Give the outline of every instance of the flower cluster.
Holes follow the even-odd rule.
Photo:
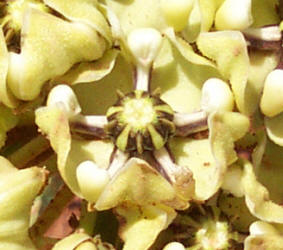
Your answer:
[[[13,0],[0,2],[0,138],[0,234],[0,249],[119,249],[130,250],[161,249],[165,250],[204,249],[281,249],[283,244],[282,172],[283,152],[283,61],[282,34],[283,2],[279,0],[141,0],[125,1],[103,0]],[[67,219],[68,233],[52,236],[50,232],[56,230],[56,219],[62,219],[69,202],[79,202],[78,211]]]

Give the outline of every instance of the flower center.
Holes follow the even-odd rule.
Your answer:
[[[154,121],[156,114],[150,98],[142,98],[138,99],[130,99],[125,101],[124,105],[124,109],[121,116],[125,123],[129,124],[132,128],[133,129],[137,131],[142,130],[149,124]]]
[[[115,105],[109,108],[106,115],[107,116],[108,124],[105,129],[107,134],[111,137],[118,148],[123,151],[136,151],[141,154],[145,150],[150,150],[159,149],[164,146],[170,136],[174,134],[175,130],[175,126],[173,122],[173,111],[170,106],[163,101],[156,95],[152,95],[147,92],[139,90],[137,90],[124,96],[121,96]]]
[[[228,249],[229,245],[229,227],[227,223],[228,222],[211,221],[209,220],[205,223],[204,223],[203,227],[197,231],[196,236],[196,241],[202,246],[204,250],[217,249]]]

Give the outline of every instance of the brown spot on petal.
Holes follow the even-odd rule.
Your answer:
[[[208,167],[210,166],[210,162],[205,162],[204,161],[203,166]]]

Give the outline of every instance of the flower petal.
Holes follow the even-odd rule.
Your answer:
[[[265,222],[260,221],[256,221],[251,225],[250,230],[251,234],[246,238],[244,243],[245,247],[244,250],[261,249],[271,250],[276,249],[282,249],[283,244],[282,231],[279,230],[274,226]]]
[[[125,242],[123,249],[126,250],[133,250],[131,249],[141,250],[148,249],[154,242],[160,232],[165,229],[172,221],[176,217],[176,212],[171,208],[164,206],[143,206],[141,207],[127,203],[119,207],[115,209],[115,210],[120,218],[121,223],[120,232],[120,236]]]
[[[64,109],[61,109],[59,105],[51,105],[53,106],[44,107],[37,109],[35,113],[36,115],[36,123],[39,127],[42,133],[48,135],[51,145],[54,150],[58,155],[58,159],[57,159],[59,171],[65,166],[70,149],[71,145],[71,137],[69,125],[68,121],[68,117]]]
[[[279,223],[283,223],[283,207],[277,204],[270,200],[268,190],[258,181],[254,172],[253,167],[248,161],[243,161],[244,169],[244,173],[242,183],[243,183],[246,203],[251,213],[256,217],[262,220],[269,222]]]
[[[65,83],[70,85],[74,85],[80,83],[85,83],[97,81],[101,79],[110,73],[114,67],[116,60],[117,57],[119,52],[115,49],[111,50],[108,50],[102,58],[94,62],[85,63],[87,62],[85,62],[81,63],[74,68],[73,68],[65,74],[62,76],[60,76],[54,80],[56,82]]]
[[[99,34],[86,25],[78,23],[70,23],[49,14],[30,8],[25,14],[22,32],[23,40],[20,54],[10,52],[10,66],[8,74],[8,85],[16,97],[23,100],[31,100],[37,97],[44,83],[52,78],[65,73],[74,64],[81,61],[90,61],[101,57],[105,48],[105,40],[99,36]]]
[[[214,32],[201,33],[197,41],[198,47],[203,54],[213,60],[215,60],[219,70],[225,79],[229,80],[233,91],[235,96],[235,100],[239,110],[244,113],[247,113],[245,94],[248,77],[249,69],[249,59],[247,51],[247,47],[246,42],[241,32],[235,31],[220,31]]]
[[[282,126],[283,120],[283,112],[278,115],[274,117],[270,118],[269,117],[265,117],[265,124],[268,136],[273,142],[281,146],[283,146],[283,130]]]
[[[136,158],[131,158],[125,165],[124,167],[117,171],[117,172],[112,179],[100,196],[95,205],[96,210],[103,210],[115,207],[125,201],[130,201],[135,204],[140,205],[145,205],[155,203],[165,203],[174,200],[176,194],[173,188],[169,182],[165,179],[154,169],[146,162],[140,159]]]
[[[169,38],[170,42],[177,48],[184,58],[185,58],[190,62],[195,64],[204,65],[208,66],[215,67],[215,64],[207,59],[195,53],[191,45],[187,42],[181,38],[177,36],[176,35],[173,29],[169,28],[164,31],[165,35]]]
[[[31,207],[36,196],[43,187],[46,180],[46,171],[43,169],[34,167],[22,170],[18,170],[11,165],[8,161],[1,157],[1,169],[3,166],[6,170],[5,173],[1,173],[0,182],[0,201],[0,249],[14,249],[18,250],[31,249],[35,249],[28,235],[30,212]]]
[[[174,111],[182,113],[188,113],[196,111],[200,109],[201,88],[204,82],[211,77],[215,77],[219,78],[219,72],[214,68],[210,66],[200,65],[194,64],[185,59],[181,53],[166,39],[164,39],[163,45],[153,66],[151,82],[151,91],[159,87],[161,90],[161,98],[171,106]]]
[[[109,43],[111,45],[112,41],[111,40],[111,35],[110,28],[106,20],[102,14],[97,8],[97,1],[93,0],[44,0],[44,3],[57,11],[62,14],[69,19],[75,22],[81,22],[85,23],[89,25],[99,32]]]
[[[116,15],[120,21],[120,24],[123,32],[127,35],[133,30],[138,28],[142,28],[149,27],[154,28],[158,30],[162,30],[162,29],[167,27],[166,22],[162,14],[159,1],[143,0],[139,0],[131,1],[126,4],[122,2],[118,1],[106,0],[107,5]]]
[[[10,90],[7,85],[7,78],[9,62],[9,56],[5,41],[4,35],[2,29],[0,31],[0,80],[0,102],[11,108],[15,108],[17,106],[17,102],[15,97],[12,94]]]

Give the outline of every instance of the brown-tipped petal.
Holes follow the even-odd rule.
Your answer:
[[[157,161],[160,165],[160,166],[167,175],[170,181],[175,188],[179,195],[186,200],[192,198],[194,192],[195,186],[195,184],[192,173],[189,169],[181,166],[179,166],[174,163],[165,147],[164,147],[159,150],[155,150],[154,152],[154,156]]]

